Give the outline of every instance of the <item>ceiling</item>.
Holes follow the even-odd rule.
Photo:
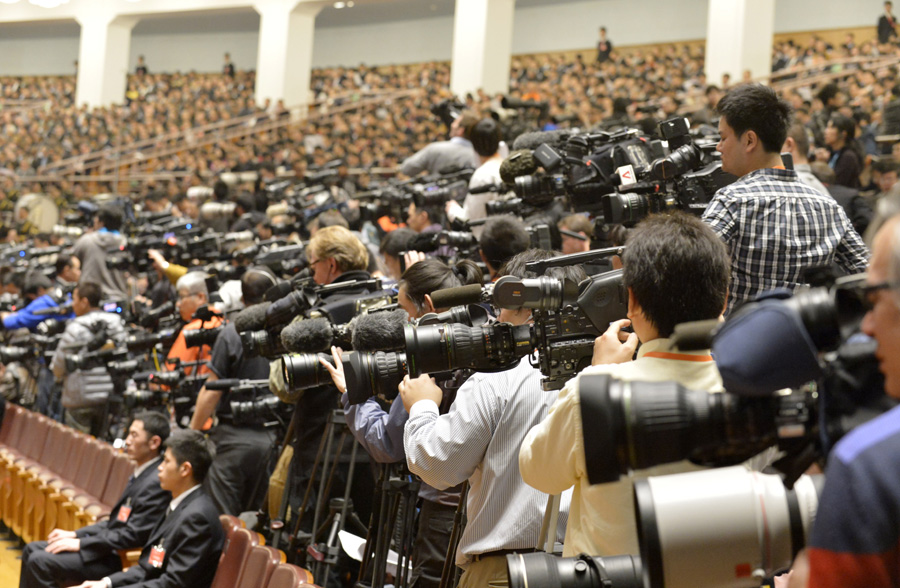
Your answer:
[[[357,0],[355,7],[339,9],[329,6],[323,9],[317,17],[316,26],[321,28],[351,26],[439,17],[453,16],[456,0],[383,0],[375,2]],[[133,29],[134,35],[146,35],[225,32],[251,32],[259,30],[259,16],[251,7],[240,9],[226,9],[186,12],[175,14],[144,16]],[[78,37],[80,33],[80,26],[73,20],[17,23],[0,23],[0,39]],[[585,0],[516,0],[516,9],[579,2]]]

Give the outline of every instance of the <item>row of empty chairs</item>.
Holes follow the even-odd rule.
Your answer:
[[[125,488],[135,466],[126,455],[117,453],[110,445],[19,406],[8,403],[0,430],[0,519],[25,542],[43,539],[55,528],[74,530],[106,517]],[[246,529],[237,517],[222,515],[221,520],[227,536],[212,588],[296,588],[303,585],[313,588],[313,576],[307,570],[287,563],[284,552],[266,545],[261,535]],[[123,555],[123,565],[134,564],[140,550]]]
[[[226,536],[226,541],[211,588],[296,588],[304,584],[312,588],[314,579],[308,570],[286,563],[285,555],[282,551],[266,545],[262,536],[243,527],[243,523],[235,517],[222,514],[221,518]]]
[[[11,530],[26,542],[45,538],[53,528],[73,530],[94,522],[107,515],[126,486],[134,466],[126,455],[117,453],[111,446],[32,411],[9,404],[0,431],[0,477],[3,483],[0,492],[0,517]]]

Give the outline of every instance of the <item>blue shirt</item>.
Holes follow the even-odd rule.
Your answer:
[[[37,311],[60,306],[60,302],[50,294],[46,294],[37,298],[22,309],[8,315],[3,321],[4,328],[10,330],[26,328],[32,331],[43,321],[49,319],[67,320],[75,317],[74,313],[64,314],[38,315],[33,314]],[[72,299],[70,293],[66,298],[66,303]]]

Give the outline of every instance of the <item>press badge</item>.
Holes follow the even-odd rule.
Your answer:
[[[130,496],[126,501],[126,502],[119,510],[117,514],[117,522],[127,523],[128,520],[132,511],[131,502]]]
[[[149,559],[149,564],[154,568],[162,568],[165,557],[165,549],[162,543],[157,545],[152,547],[150,552]]]

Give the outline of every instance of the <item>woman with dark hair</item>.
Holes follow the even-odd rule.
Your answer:
[[[345,408],[348,428],[373,459],[381,463],[405,462],[403,443],[404,428],[408,415],[401,401],[397,398],[386,413],[373,397],[359,405],[349,405],[340,349],[332,348],[333,365],[324,360],[320,360],[331,375],[335,385],[342,394],[342,404]],[[439,586],[461,488],[459,486],[440,491],[423,483],[418,496],[422,499],[415,546],[412,556],[413,569],[410,585],[431,588]],[[475,263],[465,260],[452,267],[435,258],[426,258],[411,265],[402,275],[398,297],[399,305],[406,310],[411,318],[418,318],[427,313],[436,311],[429,295],[439,289],[482,283],[482,273]],[[467,376],[467,372],[458,372],[453,379],[441,383],[443,397],[440,403],[442,413],[447,412],[455,397],[456,390]]]
[[[834,170],[836,178],[836,184],[856,189],[860,188],[859,176],[862,170],[864,157],[862,150],[855,139],[856,125],[854,120],[839,114],[834,114],[828,121],[824,134],[824,139],[832,154],[828,165]]]

